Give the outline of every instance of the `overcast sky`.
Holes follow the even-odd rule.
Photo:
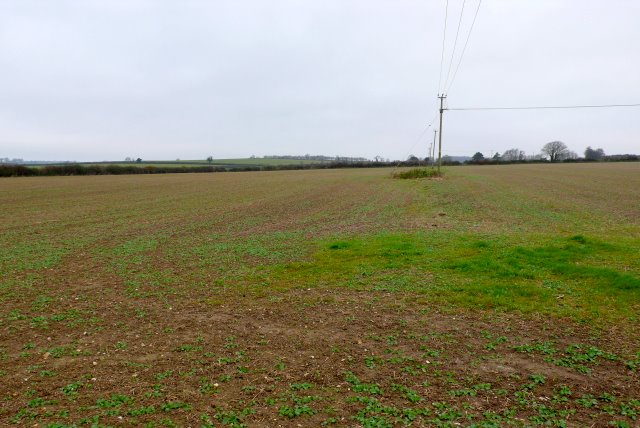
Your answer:
[[[436,112],[446,0],[208,0],[147,0],[59,1],[0,0],[0,157],[18,157],[33,160],[120,160],[128,156],[146,159],[192,159],[258,156],[273,154],[313,154],[397,158],[413,154],[425,157],[434,132],[430,129],[417,139]],[[448,107],[640,103],[640,0],[483,0],[460,68],[448,92]],[[561,140],[579,154],[588,146],[601,147],[608,153],[640,153],[640,108],[586,110],[452,111],[445,112],[443,153],[452,155],[493,154],[516,146],[533,155],[548,141]],[[447,74],[463,0],[449,0],[443,82]],[[450,78],[454,72],[479,0],[466,1]]]

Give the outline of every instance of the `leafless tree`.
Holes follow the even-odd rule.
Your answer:
[[[505,151],[502,156],[502,160],[505,161],[518,161],[525,160],[525,152],[517,148],[513,148]]]
[[[553,141],[544,145],[541,152],[550,158],[548,159],[552,162],[562,159],[564,154],[568,151],[567,147],[563,142],[559,141]]]

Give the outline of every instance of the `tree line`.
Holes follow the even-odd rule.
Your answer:
[[[491,157],[487,158],[480,152],[476,152],[467,163],[478,164],[513,163],[538,162],[587,162],[610,161],[636,161],[640,160],[640,156],[633,154],[612,155],[607,156],[602,148],[593,149],[590,145],[585,149],[583,158],[573,151],[571,151],[562,141],[553,141],[544,145],[541,150],[541,153],[533,155],[526,155],[524,151],[517,148],[506,150],[503,154],[497,153]]]
[[[237,165],[215,166],[206,165],[200,166],[139,166],[134,164],[130,165],[86,165],[70,163],[63,165],[50,165],[38,167],[31,167],[23,165],[0,164],[0,177],[58,176],[87,175],[113,175],[136,174],[195,173],[231,172],[254,171],[266,171],[349,168],[363,168],[425,165],[425,161],[402,161],[388,162],[367,160],[358,162],[352,160],[346,161],[336,161],[321,163],[270,165]]]

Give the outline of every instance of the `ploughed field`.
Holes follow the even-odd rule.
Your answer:
[[[640,422],[640,163],[454,167],[440,180],[393,180],[388,169],[374,169],[124,176],[45,177],[0,179],[0,425],[51,427],[82,426],[305,427],[328,426],[372,427],[413,426],[638,426]]]

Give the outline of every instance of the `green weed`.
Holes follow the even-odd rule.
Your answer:
[[[439,177],[444,176],[442,172],[438,170],[430,168],[416,168],[405,171],[397,172],[392,175],[393,178],[402,179],[407,179],[430,178]]]

